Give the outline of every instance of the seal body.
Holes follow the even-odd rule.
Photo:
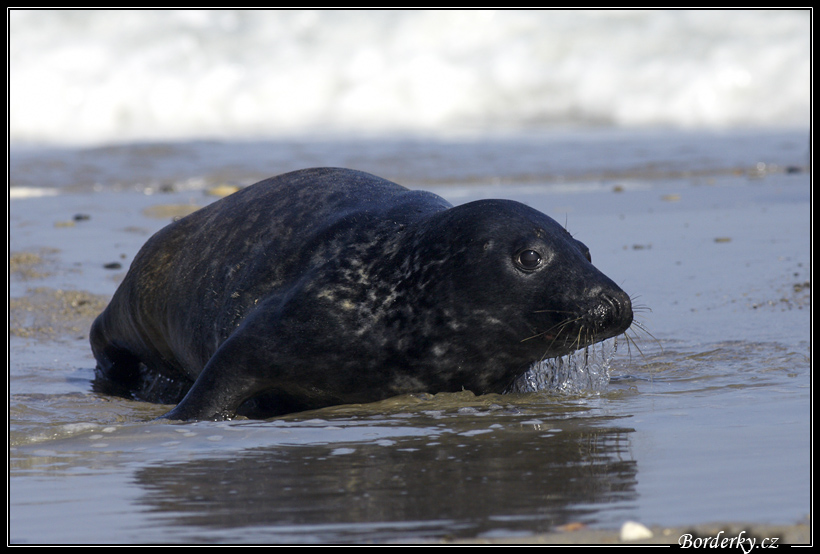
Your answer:
[[[506,200],[482,200],[454,207],[433,193],[411,190],[369,174],[346,169],[318,168],[293,172],[256,183],[163,228],[146,242],[105,311],[94,321],[89,338],[97,363],[96,389],[161,403],[178,403],[166,417],[173,419],[225,419],[239,413],[267,416],[343,403],[370,402],[405,393],[471,390],[476,394],[501,393],[534,362],[568,353],[624,332],[633,321],[629,296],[591,264],[587,248],[550,217],[522,204]]]

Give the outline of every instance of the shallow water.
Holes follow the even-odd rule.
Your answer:
[[[810,186],[804,134],[766,133],[755,136],[703,135],[575,137],[472,143],[381,142],[371,148],[341,144],[268,144],[277,155],[263,159],[264,145],[208,144],[120,147],[114,150],[13,153],[11,183],[17,186],[10,208],[10,260],[9,537],[12,542],[152,543],[159,542],[389,542],[461,537],[526,537],[578,522],[597,528],[617,528],[627,519],[668,526],[717,521],[794,523],[808,516],[810,503]],[[338,407],[266,421],[176,423],[152,421],[169,408],[97,395],[90,391],[93,362],[87,343],[87,325],[112,292],[140,245],[171,216],[155,207],[201,205],[214,199],[201,193],[207,184],[244,182],[301,165],[353,165],[411,185],[432,189],[456,203],[492,196],[522,200],[558,219],[591,248],[594,263],[634,296],[639,325],[619,340],[606,389],[569,394],[550,392],[475,397],[469,393],[401,397],[370,405]],[[58,192],[54,196],[28,197],[22,186]]]
[[[605,394],[567,397],[541,393],[476,398],[468,393],[394,399],[373,405],[336,408],[269,421],[175,424],[149,422],[167,408],[76,393],[13,397],[14,439],[25,443],[11,448],[12,540],[24,542],[376,542],[451,537],[509,537],[548,531],[572,522],[613,529],[628,519],[672,525],[718,520],[788,523],[800,520],[808,503],[808,360],[778,345],[738,343],[712,345],[711,351],[669,351],[628,366],[631,376],[616,380]]]

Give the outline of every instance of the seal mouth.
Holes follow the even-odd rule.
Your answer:
[[[548,356],[561,356],[622,334],[631,326],[633,319],[631,301],[625,293],[617,294],[605,294],[601,295],[595,305],[590,309],[574,317],[565,319],[556,323],[548,329],[538,332],[524,340],[537,339],[548,344]]]

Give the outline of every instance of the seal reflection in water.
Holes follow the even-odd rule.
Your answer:
[[[364,403],[413,392],[448,392],[501,393],[535,361],[560,356],[624,332],[633,321],[630,297],[591,264],[588,249],[551,218],[518,202],[503,200],[482,200],[454,207],[434,193],[411,190],[369,174],[346,169],[320,168],[293,172],[259,182],[171,224],[152,236],[140,251],[105,311],[94,322],[89,339],[97,362],[96,390],[149,401],[178,404],[166,417],[172,419],[226,419],[237,413],[263,417],[345,403]]]

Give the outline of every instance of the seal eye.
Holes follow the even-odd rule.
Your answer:
[[[515,260],[520,267],[526,270],[533,270],[541,264],[542,258],[540,254],[533,250],[528,249],[522,251],[516,256]]]

